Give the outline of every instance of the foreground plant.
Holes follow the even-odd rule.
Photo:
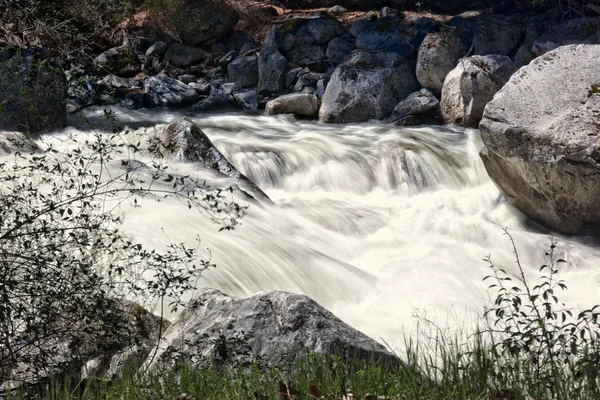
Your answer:
[[[182,305],[182,294],[194,289],[201,273],[212,265],[209,260],[198,257],[198,247],[179,243],[167,243],[164,249],[152,249],[131,240],[122,230],[123,217],[119,207],[124,204],[138,206],[140,198],[183,202],[191,212],[202,213],[226,229],[233,229],[245,210],[232,201],[229,193],[207,187],[187,177],[168,173],[168,166],[161,157],[165,150],[157,141],[151,141],[147,151],[130,138],[131,134],[125,132],[120,134],[92,134],[67,140],[68,150],[60,151],[51,143],[45,150],[26,154],[18,153],[0,160],[0,388],[13,387],[58,373],[66,374],[77,380],[83,364],[95,356],[116,351],[137,342],[123,314],[123,297],[168,305],[174,310]]]

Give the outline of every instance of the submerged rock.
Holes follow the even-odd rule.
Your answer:
[[[509,202],[534,220],[541,222],[557,231],[569,234],[582,233],[600,227],[600,125],[600,70],[597,63],[600,58],[600,45],[573,45],[561,47],[533,60],[529,65],[521,68],[487,106],[482,120],[479,126],[485,147],[481,153],[484,164],[489,174]]]
[[[161,133],[161,139],[163,147],[163,154],[168,157],[176,161],[185,162],[193,162],[200,163],[206,168],[233,179],[241,189],[248,193],[257,200],[263,202],[271,203],[269,197],[253,182],[234,167],[213,144],[203,131],[195,124],[187,118],[183,118],[168,125]]]
[[[337,355],[347,362],[359,362],[398,368],[402,362],[377,342],[346,324],[307,296],[277,291],[262,292],[246,298],[234,298],[213,289],[202,289],[198,297],[193,300],[166,332],[166,348],[159,352],[152,362],[146,365],[153,371],[173,367],[173,360],[168,356],[174,354],[178,357],[178,362],[189,365],[197,365],[205,361],[215,360],[230,365],[240,365],[259,360],[268,366],[291,368],[294,361],[299,361],[309,353],[320,355]]]

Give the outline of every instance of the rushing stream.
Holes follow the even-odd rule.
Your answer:
[[[439,127],[401,128],[378,124],[366,124],[342,126],[290,121],[282,118],[229,115],[193,119],[235,166],[260,186],[275,202],[275,206],[251,206],[241,225],[231,232],[217,232],[218,227],[179,204],[147,202],[142,207],[126,211],[126,229],[139,240],[153,246],[161,246],[165,241],[165,232],[173,242],[193,239],[199,234],[218,267],[206,273],[200,284],[217,288],[231,295],[246,295],[262,290],[277,289],[307,294],[348,323],[373,337],[397,344],[405,333],[414,332],[417,322],[413,316],[417,311],[437,320],[441,325],[474,321],[488,296],[482,278],[490,272],[484,257],[490,254],[497,265],[514,271],[514,255],[502,228],[507,227],[516,241],[521,258],[529,273],[536,274],[549,244],[548,234],[537,230],[522,214],[502,201],[498,191],[487,175],[478,155],[481,144],[477,131]],[[570,289],[561,297],[571,306],[587,306],[600,302],[600,250],[584,238],[558,238],[561,254],[569,263],[561,269]],[[165,123],[181,117],[175,113],[131,112],[120,117],[127,123]],[[195,164],[184,164],[174,168],[185,174],[202,174]]]

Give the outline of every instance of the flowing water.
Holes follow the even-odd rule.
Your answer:
[[[217,232],[218,227],[179,204],[147,202],[142,207],[126,211],[126,229],[140,241],[159,248],[167,238],[174,242],[191,240],[199,234],[217,267],[204,275],[199,285],[218,288],[231,295],[248,295],[262,290],[277,289],[307,294],[352,326],[379,340],[397,344],[404,334],[414,332],[418,319],[414,318],[415,313],[437,320],[442,325],[475,320],[488,296],[482,278],[490,272],[484,257],[490,254],[497,265],[515,272],[514,257],[510,243],[501,228],[507,227],[514,238],[527,272],[535,277],[549,244],[548,234],[535,229],[522,214],[502,201],[499,192],[487,175],[478,155],[481,143],[476,130],[461,130],[442,127],[401,128],[379,124],[337,125],[290,121],[282,118],[229,115],[193,119],[234,165],[262,188],[274,201],[274,206],[251,206],[241,225],[231,232]],[[584,238],[559,238],[559,249],[568,264],[560,269],[570,289],[561,297],[571,306],[587,306],[600,302],[600,249]],[[129,112],[120,118],[129,124],[166,123],[181,116],[173,113]],[[200,176],[204,172],[194,163],[173,166],[178,172]]]

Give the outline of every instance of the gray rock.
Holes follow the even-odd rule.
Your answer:
[[[224,2],[210,2],[202,0],[191,0],[183,3],[169,14],[173,16],[174,25],[180,38],[184,44],[195,46],[210,40],[222,37],[229,33],[238,22],[239,18],[235,10]]]
[[[161,133],[162,151],[165,156],[175,161],[200,163],[206,168],[233,179],[241,189],[248,193],[257,200],[263,202],[271,203],[269,197],[253,182],[235,168],[219,151],[199,127],[187,118],[183,118],[168,125]],[[186,312],[179,317],[183,318]]]
[[[234,98],[237,104],[241,106],[248,111],[257,111],[259,103],[258,102],[258,93],[254,90],[250,90],[248,91],[235,93]]]
[[[299,75],[301,74],[305,74],[310,72],[310,69],[306,67],[299,67],[292,69],[286,73],[285,83],[285,87],[289,89],[293,87],[297,80]]]
[[[336,69],[328,84],[323,97],[320,113],[320,120],[325,122],[342,123],[367,121],[371,119],[383,119],[389,117],[394,107],[402,100],[419,88],[414,73],[407,60],[396,53],[390,52],[373,52],[362,50],[356,50]]]
[[[600,154],[598,117],[600,108],[600,70],[597,63],[600,58],[600,45],[572,45],[560,47],[543,55],[518,71],[488,105],[479,126],[485,147],[481,153],[487,171],[509,202],[534,220],[541,222],[556,231],[568,234],[597,234],[600,223]]]
[[[293,34],[292,33],[288,33],[284,38],[281,46],[281,50],[286,51],[288,51],[292,49],[295,43],[295,38]]]
[[[324,78],[324,74],[321,73],[311,72],[300,74],[296,83],[293,88],[293,92],[301,92],[304,88],[309,87],[315,89],[318,81]]]
[[[440,102],[430,90],[426,89],[421,89],[421,90],[410,95],[395,107],[389,120],[389,122],[394,122],[410,115],[417,115],[429,113],[438,110]]]
[[[255,44],[251,43],[246,43],[240,50],[240,54],[241,56],[245,56],[250,52],[256,48]]]
[[[105,73],[109,73],[117,75],[124,75],[136,73],[141,70],[141,63],[137,55],[133,49],[127,46],[122,46],[118,47],[112,48],[102,53],[93,60],[94,67],[100,72]]]
[[[402,18],[398,17],[387,17],[378,19],[368,24],[357,36],[356,45],[357,49],[376,50],[382,50],[395,52],[404,57],[408,57],[411,54],[410,37],[405,29],[401,24]]]
[[[298,117],[316,117],[318,110],[318,99],[312,94],[298,93],[281,96],[268,102],[265,107],[265,114],[269,115],[284,114],[293,114]]]
[[[64,128],[67,123],[67,113],[66,109],[67,97],[67,82],[64,73],[60,67],[50,59],[49,54],[40,49],[20,49],[8,46],[4,47],[0,46],[0,111],[0,130],[7,130],[34,133]]]
[[[149,108],[156,107],[178,108],[191,105],[198,101],[198,93],[192,88],[184,83],[172,78],[164,76],[154,76],[146,79],[144,83],[144,88]]]
[[[159,60],[163,58],[168,48],[168,46],[165,42],[161,41],[157,41],[146,50],[145,55],[145,61],[146,65],[152,65],[152,60]]]
[[[318,100],[321,100],[323,97],[325,91],[326,85],[325,81],[324,79],[320,79],[317,83],[315,94],[317,96]]]
[[[447,124],[456,124],[468,127],[477,127],[482,117],[486,105],[503,86],[517,69],[513,62],[506,56],[492,55],[472,56],[460,60],[456,68],[451,71],[446,78],[443,86],[440,106],[442,117]]]
[[[211,92],[211,87],[209,83],[204,80],[200,80],[199,82],[192,82],[188,84],[188,86],[194,89],[200,95],[207,95]]]
[[[287,67],[287,60],[276,48],[268,48],[262,50],[259,56],[258,65],[259,73],[258,90],[259,94],[267,94],[276,93],[282,90],[283,88],[285,76],[285,71]]]
[[[521,20],[514,20],[510,18],[503,18],[499,16],[487,17],[489,16],[480,16],[475,24],[475,32],[473,40],[473,54],[478,55],[487,55],[491,54],[504,55],[509,55],[515,52],[522,41],[525,35],[526,24]]]
[[[237,365],[260,360],[268,366],[289,368],[295,361],[299,361],[308,353],[324,356],[333,355],[341,356],[343,362],[356,363],[357,361],[395,368],[401,365],[401,361],[378,343],[346,324],[307,296],[275,291],[262,292],[246,298],[234,298],[212,289],[203,289],[166,332],[167,349],[181,349],[182,360],[189,365],[207,360],[216,360],[231,365]],[[168,356],[168,350],[158,353],[149,370],[171,369],[174,365]]]
[[[309,21],[306,26],[307,31],[314,37],[317,45],[322,45],[328,42],[332,39],[338,36],[344,32],[343,26],[337,19],[333,18],[317,18]]]
[[[535,41],[531,49],[537,57],[545,53],[561,46],[573,44],[596,44],[600,43],[600,17],[592,18],[585,17],[567,21],[563,23],[550,28],[549,32],[543,34]]]
[[[165,55],[164,59],[172,65],[176,67],[186,67],[195,64],[204,63],[210,57],[206,52],[198,47],[175,43],[170,46]]]
[[[387,7],[383,7],[379,12],[379,16],[382,18],[387,17],[394,17],[399,15],[399,13],[398,11],[386,6]]]
[[[193,106],[193,110],[198,113],[225,113],[239,110],[240,108],[231,94],[218,93],[210,96],[201,100]]]
[[[255,86],[258,82],[258,57],[254,56],[245,57],[239,58],[229,64],[227,68],[229,80],[242,87]]]
[[[336,6],[331,7],[329,11],[330,13],[335,14],[342,14],[347,12],[348,10],[342,6],[338,5],[334,5]]]
[[[531,48],[524,45],[521,45],[515,54],[513,58],[515,65],[519,68],[530,63],[536,56],[531,49]]]
[[[459,35],[453,30],[447,30],[447,31],[428,33],[420,46],[418,52],[416,68],[416,76],[420,84],[424,87],[439,93],[442,89],[444,81],[449,72],[455,68],[457,61],[467,53],[468,49]]]
[[[326,51],[326,57],[333,65],[337,65],[343,61],[350,53],[353,49],[353,44],[345,40],[339,38],[335,38],[329,42]]]
[[[367,26],[369,26],[369,21],[365,20],[364,18],[353,23],[350,27],[348,31],[355,37],[359,37],[358,36]]]
[[[286,54],[289,61],[303,67],[309,67],[311,70],[322,71],[326,70],[326,62],[327,60],[325,46],[305,44],[297,45]]]
[[[232,95],[237,84],[229,82],[225,83],[221,82],[212,82],[211,85],[210,95],[212,96],[223,95]]]

